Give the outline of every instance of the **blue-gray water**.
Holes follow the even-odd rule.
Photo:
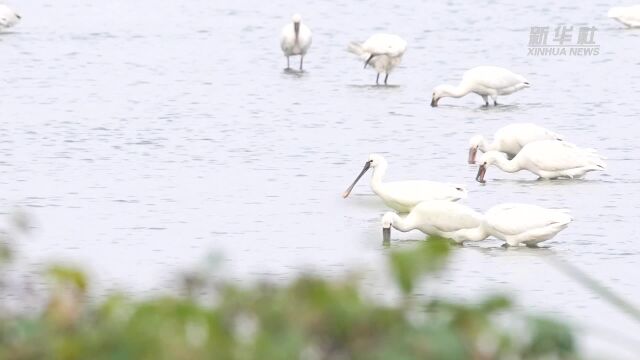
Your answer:
[[[357,174],[370,152],[384,153],[390,164],[387,180],[426,179],[465,183],[471,191],[466,203],[480,211],[501,202],[524,202],[570,209],[576,221],[543,249],[503,250],[495,240],[458,249],[447,273],[425,289],[468,299],[497,289],[515,294],[523,309],[561,316],[587,328],[585,347],[597,355],[634,358],[625,337],[638,343],[640,326],[548,264],[551,254],[569,261],[638,305],[640,294],[638,278],[640,203],[640,154],[637,141],[640,86],[639,31],[627,30],[605,16],[611,3],[575,1],[560,4],[552,1],[499,2],[355,1],[139,1],[25,0],[16,4],[24,20],[9,33],[0,34],[1,71],[0,102],[0,194],[5,213],[20,205],[35,221],[36,231],[19,248],[22,261],[38,264],[66,258],[82,265],[106,288],[129,288],[142,294],[165,289],[179,270],[188,269],[210,252],[222,253],[224,274],[240,280],[262,277],[286,279],[306,268],[334,277],[353,267],[369,273],[368,292],[384,297],[390,292],[387,282],[375,280],[385,263],[379,220],[385,208],[363,180],[347,201],[339,196]],[[494,168],[488,170],[486,187],[473,182],[476,168],[465,164],[468,138],[477,133],[489,135],[505,124],[524,121],[536,123],[559,132],[572,142],[599,150],[608,160],[608,169],[579,181],[537,182],[530,173],[505,174]],[[534,86],[501,100],[505,106],[482,108],[479,96],[441,100],[442,107],[429,108],[431,88],[443,82],[456,83],[465,69],[482,64],[502,65],[525,76]],[[530,26],[554,27],[561,23],[578,26],[596,26],[599,57],[527,57]],[[346,52],[346,44],[378,32],[395,32],[410,43],[402,64],[390,77],[390,87],[374,87],[375,74]],[[278,41],[280,29],[295,11],[302,13],[314,36],[303,74],[286,73]],[[423,238],[420,233],[394,233],[394,246],[404,246]]]

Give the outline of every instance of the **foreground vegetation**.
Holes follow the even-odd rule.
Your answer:
[[[53,267],[46,274],[53,280],[40,311],[32,313],[2,311],[0,318],[0,359],[327,359],[578,359],[573,335],[568,327],[548,318],[523,315],[513,310],[509,299],[494,295],[469,304],[446,300],[423,300],[412,296],[415,284],[443,268],[451,249],[446,241],[432,238],[413,249],[391,252],[389,256],[390,268],[402,299],[391,305],[385,305],[362,294],[360,281],[354,276],[337,281],[329,281],[314,275],[302,275],[288,284],[275,284],[266,281],[243,287],[228,281],[213,282],[206,276],[189,276],[185,281],[186,295],[165,296],[143,300],[114,294],[95,302],[87,300],[88,282],[82,272],[62,267]]]

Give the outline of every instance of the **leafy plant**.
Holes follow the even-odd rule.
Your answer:
[[[26,359],[390,359],[572,359],[577,357],[572,333],[568,327],[550,319],[522,316],[513,311],[510,300],[502,296],[492,296],[473,303],[461,303],[443,299],[424,301],[400,301],[393,305],[383,305],[361,294],[358,278],[349,277],[336,281],[329,281],[310,274],[303,274],[289,284],[277,284],[266,281],[243,287],[229,281],[211,283],[204,274],[191,275],[185,279],[186,296],[165,296],[142,300],[114,293],[97,302],[87,301],[89,281],[82,272],[68,267],[54,266],[46,273],[54,281],[47,295],[47,305],[34,314],[4,313],[0,319],[0,359]],[[418,280],[443,268],[452,249],[444,239],[432,238],[412,249],[392,252],[389,258],[391,270],[400,292],[409,297]],[[201,298],[194,295],[203,293],[211,295]]]

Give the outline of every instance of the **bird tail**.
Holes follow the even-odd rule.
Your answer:
[[[453,184],[455,185],[453,185],[455,188],[455,192],[453,198],[459,199],[463,199],[467,198],[468,194],[468,192],[466,188],[462,185]]]
[[[574,147],[572,148],[578,149],[585,155],[594,163],[602,168],[606,168],[606,164],[604,162],[607,158],[599,154],[597,150],[593,148],[583,148],[579,147],[573,143],[567,141],[563,141],[563,143],[567,146]]]
[[[365,60],[369,57],[369,54],[365,51],[360,43],[355,42],[351,42],[349,45],[347,50],[352,53],[356,55],[362,59]]]
[[[605,162],[605,158],[599,155],[596,151],[592,149],[587,149],[593,151],[587,151],[586,153],[591,163],[591,167],[595,170],[599,170],[606,169],[607,166]]]
[[[527,88],[531,86],[531,84],[524,76],[517,74],[516,75],[517,77],[520,82],[521,86],[521,88]]]
[[[573,219],[570,214],[570,211],[567,209],[559,209],[558,214],[554,222],[556,226],[563,227],[568,226],[570,222],[571,223]]]
[[[595,161],[595,166],[599,168],[600,169],[606,169],[607,165],[606,164],[602,158],[596,158]]]
[[[554,132],[549,132],[551,133],[551,137],[552,135],[556,140],[560,141],[564,141],[565,139],[565,137],[564,136]]]
[[[596,149],[588,148],[584,150],[594,165],[597,167],[601,169],[605,169],[606,168],[606,164],[604,160],[607,158],[603,156],[598,153]]]

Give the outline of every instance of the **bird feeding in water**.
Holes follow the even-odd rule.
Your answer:
[[[468,195],[466,189],[460,185],[420,180],[389,182],[383,182],[382,180],[387,170],[388,164],[383,156],[376,154],[371,154],[360,173],[355,180],[345,191],[342,196],[347,198],[359,180],[369,169],[373,168],[373,173],[371,181],[371,188],[384,202],[387,206],[400,212],[409,212],[414,206],[423,201],[428,200],[437,200],[456,201],[464,198]]]
[[[434,235],[444,237],[460,243],[464,241],[477,241],[485,239],[488,235],[484,231],[482,227],[482,215],[469,207],[461,204],[447,201],[425,201],[416,205],[405,217],[401,217],[397,214],[392,212],[388,212],[384,214],[382,219],[383,235],[383,240],[385,243],[390,241],[390,237],[391,227],[403,232],[405,232],[416,229],[428,235]]]
[[[567,209],[549,209],[534,205],[508,203],[495,206],[489,209],[483,216],[483,227],[487,233],[505,242],[507,246],[517,246],[521,244],[531,247],[535,247],[541,242],[545,241],[554,237],[561,231],[567,228],[572,219]]]
[[[508,160],[505,154],[497,151],[489,151],[481,155],[476,180],[481,183],[485,182],[484,177],[489,166],[494,165],[506,172],[512,173],[525,169],[537,175],[543,179],[568,178],[579,178],[591,171],[605,170],[606,165],[603,159],[595,150],[580,148],[573,144],[564,141],[550,140],[543,140],[530,143],[524,146],[513,159]]]
[[[363,43],[352,42],[347,49],[364,61],[364,69],[369,65],[377,72],[376,81],[377,86],[379,83],[379,77],[381,73],[385,73],[384,84],[387,85],[387,81],[390,73],[396,66],[400,64],[403,55],[406,50],[407,42],[403,39],[396,35],[388,34],[375,34],[368,39]]]
[[[440,99],[447,97],[460,98],[470,93],[474,93],[481,96],[486,106],[489,106],[488,97],[492,98],[494,105],[498,105],[497,100],[498,96],[507,95],[511,94],[525,88],[530,87],[530,83],[522,76],[514,73],[504,68],[495,66],[479,66],[471,69],[464,73],[462,81],[456,86],[444,84],[438,86],[433,90],[432,95],[431,106],[436,108]]]
[[[292,23],[288,24],[282,29],[281,38],[281,48],[287,60],[287,69],[290,69],[290,56],[300,55],[300,63],[299,68],[301,72],[303,69],[303,60],[312,42],[312,35],[310,30],[306,25],[302,23],[302,18],[298,13],[292,16]]]
[[[531,247],[536,247],[540,243],[554,237],[561,231],[567,228],[572,219],[567,209],[549,209],[534,205],[524,204],[503,204],[492,207],[484,214],[477,212],[469,207],[462,204],[444,201],[426,201],[417,205],[404,218],[393,212],[386,212],[382,217],[383,237],[383,243],[389,243],[391,236],[391,228],[404,232],[418,230],[428,235],[435,235],[450,239],[458,243],[466,241],[480,241],[492,236],[505,242],[504,246],[518,246],[522,244]]]
[[[505,153],[508,158],[512,158],[528,143],[541,140],[563,140],[562,136],[537,125],[530,123],[515,123],[503,127],[495,132],[492,143],[481,135],[476,135],[471,138],[469,142],[470,147],[469,149],[468,164],[474,164],[478,150],[483,152],[492,151],[497,151]]]

